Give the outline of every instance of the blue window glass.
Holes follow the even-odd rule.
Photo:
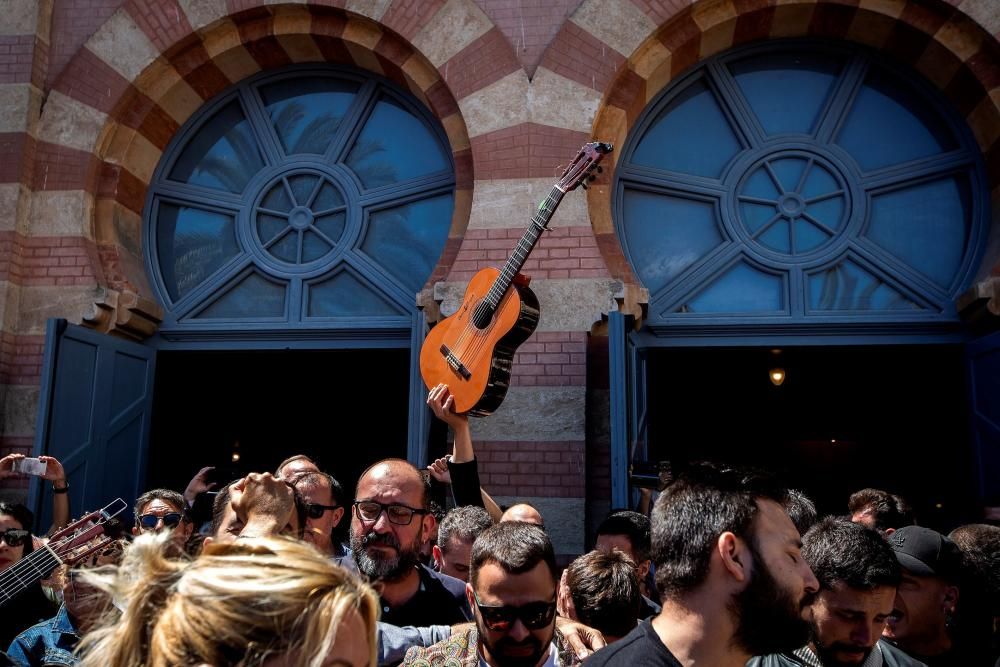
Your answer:
[[[319,77],[312,79],[287,80],[260,87],[259,91],[272,124],[286,154],[304,153],[323,154],[330,145],[346,113],[354,100],[360,86],[357,82],[334,78]]]
[[[642,271],[640,276],[644,284],[652,290],[660,288],[672,278],[699,260],[724,241],[712,203],[662,194],[629,189],[625,193],[623,210],[628,219],[638,222],[627,229],[629,246],[635,249],[636,266]]]
[[[203,126],[181,152],[170,174],[172,180],[194,185],[236,193],[243,191],[251,177],[261,169],[263,165],[256,138],[249,123],[237,101],[233,101],[223,107]]]
[[[162,201],[158,204],[157,219],[157,244],[160,251],[160,267],[164,283],[171,301],[175,301],[203,282],[241,252],[235,236],[235,221],[233,215],[191,206],[184,206]]]
[[[324,65],[303,65],[257,75],[234,86],[193,116],[168,147],[151,183],[145,242],[153,282],[167,308],[165,329],[253,327],[264,329],[326,327],[332,317],[373,318],[374,326],[409,326],[415,309],[415,292],[425,284],[437,264],[452,225],[455,179],[450,147],[442,127],[419,102],[387,80],[353,68]]]
[[[433,269],[434,259],[428,249],[443,247],[450,227],[452,203],[450,197],[437,197],[371,213],[367,233],[361,247],[365,254],[388,267],[395,278],[413,292],[419,290]]]
[[[784,310],[783,282],[780,276],[773,275],[741,262],[726,271],[720,276],[711,281],[705,288],[680,307],[680,312],[689,313],[740,313],[775,312]]]
[[[664,170],[715,178],[720,176],[724,167],[741,148],[738,138],[721,108],[717,99],[706,83],[699,79],[678,93],[654,119],[646,133],[648,140],[637,146],[632,158],[633,164]],[[695,133],[690,130],[694,127],[699,128]]]
[[[623,146],[615,171],[613,214],[618,238],[636,276],[650,292],[650,322],[668,324],[689,320],[724,325],[753,314],[755,323],[810,321],[955,321],[955,299],[971,281],[985,241],[989,203],[982,157],[972,133],[942,96],[913,74],[886,63],[875,53],[854,45],[790,40],[743,47],[707,60],[652,99]]]
[[[845,57],[830,54],[806,53],[800,51],[757,54],[729,62],[729,69],[766,133],[770,135],[789,133],[811,134],[816,128],[821,113],[833,91],[833,86],[844,65]]]
[[[399,183],[440,172],[449,168],[450,160],[441,143],[422,123],[390,96],[379,100],[347,158],[347,164],[357,175],[366,189]]]

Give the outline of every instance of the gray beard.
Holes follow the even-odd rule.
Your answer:
[[[384,557],[374,558],[367,553],[366,547],[374,533],[358,540],[352,533],[351,540],[351,546],[355,560],[360,571],[370,579],[390,582],[400,580],[408,574],[419,561],[419,553],[413,549],[404,549],[392,538],[392,545],[396,548],[397,554],[393,557]]]

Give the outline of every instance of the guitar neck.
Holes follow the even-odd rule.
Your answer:
[[[0,573],[0,606],[4,606],[33,585],[49,576],[62,562],[58,555],[47,545],[43,545],[40,549],[36,549],[4,571]]]
[[[496,309],[535,246],[565,193],[557,186],[553,186],[547,196],[540,204],[527,227],[491,288],[485,299],[492,309]]]

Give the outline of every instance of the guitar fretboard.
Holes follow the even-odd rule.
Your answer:
[[[26,589],[50,575],[62,562],[58,555],[47,545],[40,547],[15,563],[8,569],[0,573],[0,607],[12,600]]]
[[[560,202],[565,193],[557,186],[553,186],[546,198],[542,201],[522,236],[508,258],[500,274],[494,282],[484,300],[489,306],[491,310],[495,311],[509,288],[514,278],[522,268],[528,256],[533,249]]]

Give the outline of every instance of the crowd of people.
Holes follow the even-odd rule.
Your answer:
[[[376,461],[360,475],[351,498],[336,478],[305,455],[292,456],[274,469],[215,486],[208,467],[198,472],[184,491],[153,489],[134,500],[134,516],[84,558],[62,565],[44,536],[33,535],[34,517],[21,505],[0,504],[0,648],[6,648],[0,664],[135,667],[140,665],[287,666],[546,667],[571,664],[682,667],[996,666],[1000,655],[1000,528],[985,524],[961,526],[947,536],[917,524],[904,499],[872,488],[853,493],[842,516],[819,517],[810,499],[763,474],[721,465],[692,464],[679,471],[654,499],[651,514],[625,509],[610,512],[597,529],[595,548],[560,569],[542,514],[528,504],[501,507],[481,486],[468,420],[453,412],[446,386],[431,390],[427,404],[454,432],[454,453],[421,470],[401,458]],[[57,499],[51,535],[69,523],[67,483],[59,462],[50,458],[47,478]],[[431,502],[431,480],[450,485],[454,507],[445,513]],[[0,459],[0,476],[11,475],[16,454]],[[194,509],[212,498],[204,523]]]

